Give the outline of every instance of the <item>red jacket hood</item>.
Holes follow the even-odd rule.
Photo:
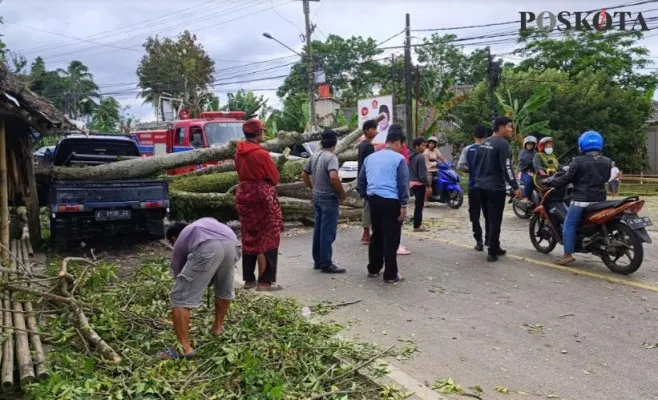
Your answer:
[[[268,151],[259,144],[244,140],[246,141],[242,141],[238,142],[236,155],[243,156],[244,156],[259,150],[266,151]]]

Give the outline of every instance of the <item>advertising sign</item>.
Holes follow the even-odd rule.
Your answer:
[[[359,117],[359,125],[361,128],[366,120],[373,119],[377,119],[382,114],[384,114],[384,118],[378,123],[378,133],[372,143],[385,143],[386,135],[387,137],[389,127],[393,122],[393,98],[390,96],[382,96],[359,100],[357,108]]]

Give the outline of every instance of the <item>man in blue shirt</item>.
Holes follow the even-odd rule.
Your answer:
[[[385,148],[368,156],[365,161],[358,177],[358,192],[362,198],[367,198],[370,207],[372,228],[372,233],[369,245],[368,277],[377,277],[384,267],[383,279],[388,283],[396,283],[404,279],[398,272],[397,259],[397,250],[400,244],[402,225],[406,215],[409,193],[409,173],[407,164],[405,159],[400,153],[406,140],[400,124],[392,124],[389,128]]]
[[[491,135],[491,130],[482,125],[477,125],[474,130],[473,137],[474,143],[465,147],[460,156],[458,163],[458,169],[469,172],[468,189],[468,203],[470,220],[472,224],[473,236],[476,242],[475,251],[483,251],[484,245],[488,245],[488,232],[489,228],[487,220],[486,210],[482,206],[481,198],[478,196],[478,192],[475,188],[475,159],[480,145],[486,137]],[[483,245],[483,240],[482,229],[480,223],[480,218],[481,212],[484,216],[485,220],[485,240]]]

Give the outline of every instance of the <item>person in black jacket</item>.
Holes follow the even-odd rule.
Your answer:
[[[427,232],[426,228],[422,227],[423,209],[427,192],[431,193],[431,185],[424,154],[426,143],[424,137],[419,137],[413,140],[414,152],[410,155],[409,170],[410,191],[415,198],[415,204],[413,222],[414,232]]]
[[[364,122],[363,127],[364,139],[359,143],[358,147],[357,170],[357,180],[361,170],[362,166],[366,157],[375,152],[374,146],[372,143],[373,139],[377,136],[378,132],[377,133],[378,122],[373,119]],[[370,214],[370,208],[367,199],[363,199],[362,223],[363,231],[361,242],[366,245],[369,244],[371,235],[370,234],[371,221]]]
[[[489,244],[487,261],[492,262],[497,261],[500,256],[505,255],[506,251],[500,248],[500,233],[506,197],[506,180],[515,191],[515,198],[522,198],[523,194],[515,177],[512,165],[509,141],[513,134],[512,120],[506,117],[499,117],[494,120],[494,134],[482,143],[477,152],[475,162],[476,169],[475,180],[475,187],[482,205],[486,211],[485,215],[489,226],[488,231]]]
[[[535,171],[533,165],[533,160],[536,154],[535,149],[537,142],[537,138],[531,135],[524,138],[524,148],[519,153],[518,157],[519,167],[519,171],[521,174],[521,179],[524,184],[524,201],[529,203],[531,198],[534,187],[533,175]]]
[[[586,207],[593,203],[606,201],[606,183],[609,179],[613,161],[601,154],[604,144],[604,138],[596,131],[586,131],[578,138],[578,148],[582,155],[574,158],[570,164],[568,170],[564,175],[552,177],[544,181],[545,186],[560,187],[573,183],[572,199],[563,226],[563,233],[564,255],[555,262],[559,265],[568,265],[575,261],[574,256],[577,230]]]

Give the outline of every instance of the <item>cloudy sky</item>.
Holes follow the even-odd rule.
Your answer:
[[[135,70],[143,53],[142,44],[148,35],[175,36],[187,28],[195,34],[216,63],[215,90],[223,101],[226,93],[240,89],[253,90],[270,98],[270,105],[279,105],[275,92],[297,56],[277,43],[263,37],[261,33],[266,32],[298,51],[302,50],[301,34],[304,28],[303,2],[296,0],[0,0],[0,16],[4,17],[3,39],[10,50],[20,52],[31,62],[37,55],[44,58],[49,69],[64,67],[72,60],[80,60],[89,67],[104,94],[114,96],[143,121],[154,118],[152,109],[137,98]],[[381,43],[404,30],[405,13],[411,14],[412,43],[419,43],[436,29],[506,22],[518,20],[520,11],[540,12],[583,11],[637,3],[641,0],[570,1],[430,0],[322,0],[310,2],[312,22],[317,25],[313,38],[323,40],[330,34],[371,37]],[[518,28],[518,23],[499,26],[452,30],[461,38],[510,32]],[[515,48],[513,38],[471,40],[466,43],[479,43],[478,48],[490,44],[495,54],[507,54]],[[614,11],[642,12],[645,18],[658,17],[658,1],[625,6]],[[656,26],[656,33],[648,32],[643,42],[658,60],[658,25],[649,21],[649,27]],[[404,37],[400,35],[387,41],[382,47],[395,47],[403,44]],[[402,49],[388,49],[385,54],[402,54]],[[463,48],[470,52],[476,45],[468,45]]]

